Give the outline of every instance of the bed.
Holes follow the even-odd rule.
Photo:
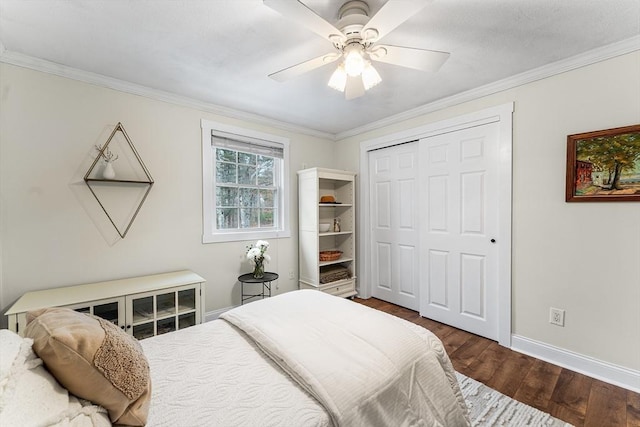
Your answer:
[[[129,407],[147,410],[145,421],[148,426],[366,426],[439,425],[451,427],[469,425],[466,407],[450,362],[439,339],[423,328],[395,317],[346,300],[315,291],[301,290],[254,302],[226,312],[218,320],[140,341],[140,346],[148,362],[150,375],[145,404],[128,403]],[[108,415],[91,406],[90,402],[83,402],[93,418],[85,416],[78,425],[100,425]],[[109,410],[112,420],[124,421]]]

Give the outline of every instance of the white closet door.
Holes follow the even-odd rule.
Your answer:
[[[413,142],[369,152],[370,188],[371,264],[372,296],[415,310],[419,310],[420,275],[418,212],[418,142]]]
[[[499,129],[497,122],[419,140],[421,173],[420,181],[421,219],[422,298],[420,315],[493,339],[498,340],[498,235],[498,173],[499,169],[498,144]]]

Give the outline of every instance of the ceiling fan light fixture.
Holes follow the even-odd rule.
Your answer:
[[[379,84],[383,80],[369,61],[378,61],[389,64],[422,71],[436,72],[451,54],[446,52],[392,45],[376,45],[380,40],[426,6],[427,0],[376,0],[375,4],[384,3],[371,18],[368,0],[345,0],[338,13],[338,20],[335,25],[323,18],[305,5],[306,0],[264,0],[265,4],[293,21],[304,25],[333,44],[335,51],[278,71],[268,75],[275,80],[281,82],[313,70],[331,62],[340,61],[340,65],[333,73],[328,82],[328,86],[345,94],[345,99],[350,100],[364,95],[366,91]]]
[[[378,72],[373,66],[370,61],[367,61],[365,66],[362,72],[362,79],[365,90],[368,90],[373,87],[380,83],[382,80]]]
[[[353,44],[345,47],[345,54],[344,67],[346,72],[349,76],[354,77],[359,76],[365,68],[365,60],[362,53],[362,46],[359,44]]]
[[[336,69],[332,75],[327,85],[332,88],[341,92],[344,92],[345,90],[347,79],[347,74],[344,65],[340,64]]]

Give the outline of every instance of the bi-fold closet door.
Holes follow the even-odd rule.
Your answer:
[[[420,294],[419,283],[420,275],[419,228],[418,173],[418,142],[416,141],[369,152],[370,202],[371,246],[370,250],[371,264],[372,295],[377,298],[418,311],[420,307]]]
[[[371,238],[370,243],[372,296],[419,311],[421,315],[493,339],[498,339],[497,317],[498,313],[498,213],[499,123],[489,123],[424,138],[411,142],[369,152],[369,187]]]

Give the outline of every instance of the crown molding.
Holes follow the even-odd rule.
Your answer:
[[[6,50],[5,46],[0,42],[0,62],[31,69],[131,94],[195,109],[233,119],[241,120],[320,138],[336,141],[375,130],[440,110],[533,82],[619,56],[640,50],[640,35],[639,35],[525,72],[476,88],[429,103],[347,131],[334,134],[304,127],[246,112],[201,101],[94,73],[81,70],[11,51]]]
[[[66,66],[42,59],[7,50],[6,50],[0,41],[0,62],[34,70],[75,80],[94,85],[123,92],[202,111],[230,118],[272,127],[287,131],[335,141],[335,134],[316,130],[268,118],[263,116],[205,102],[182,96],[99,74]]]
[[[336,134],[335,138],[338,142],[344,139],[418,117],[430,113],[520,86],[609,59],[640,50],[640,36],[633,37],[549,64],[476,88],[432,102],[410,110],[343,132]]]

